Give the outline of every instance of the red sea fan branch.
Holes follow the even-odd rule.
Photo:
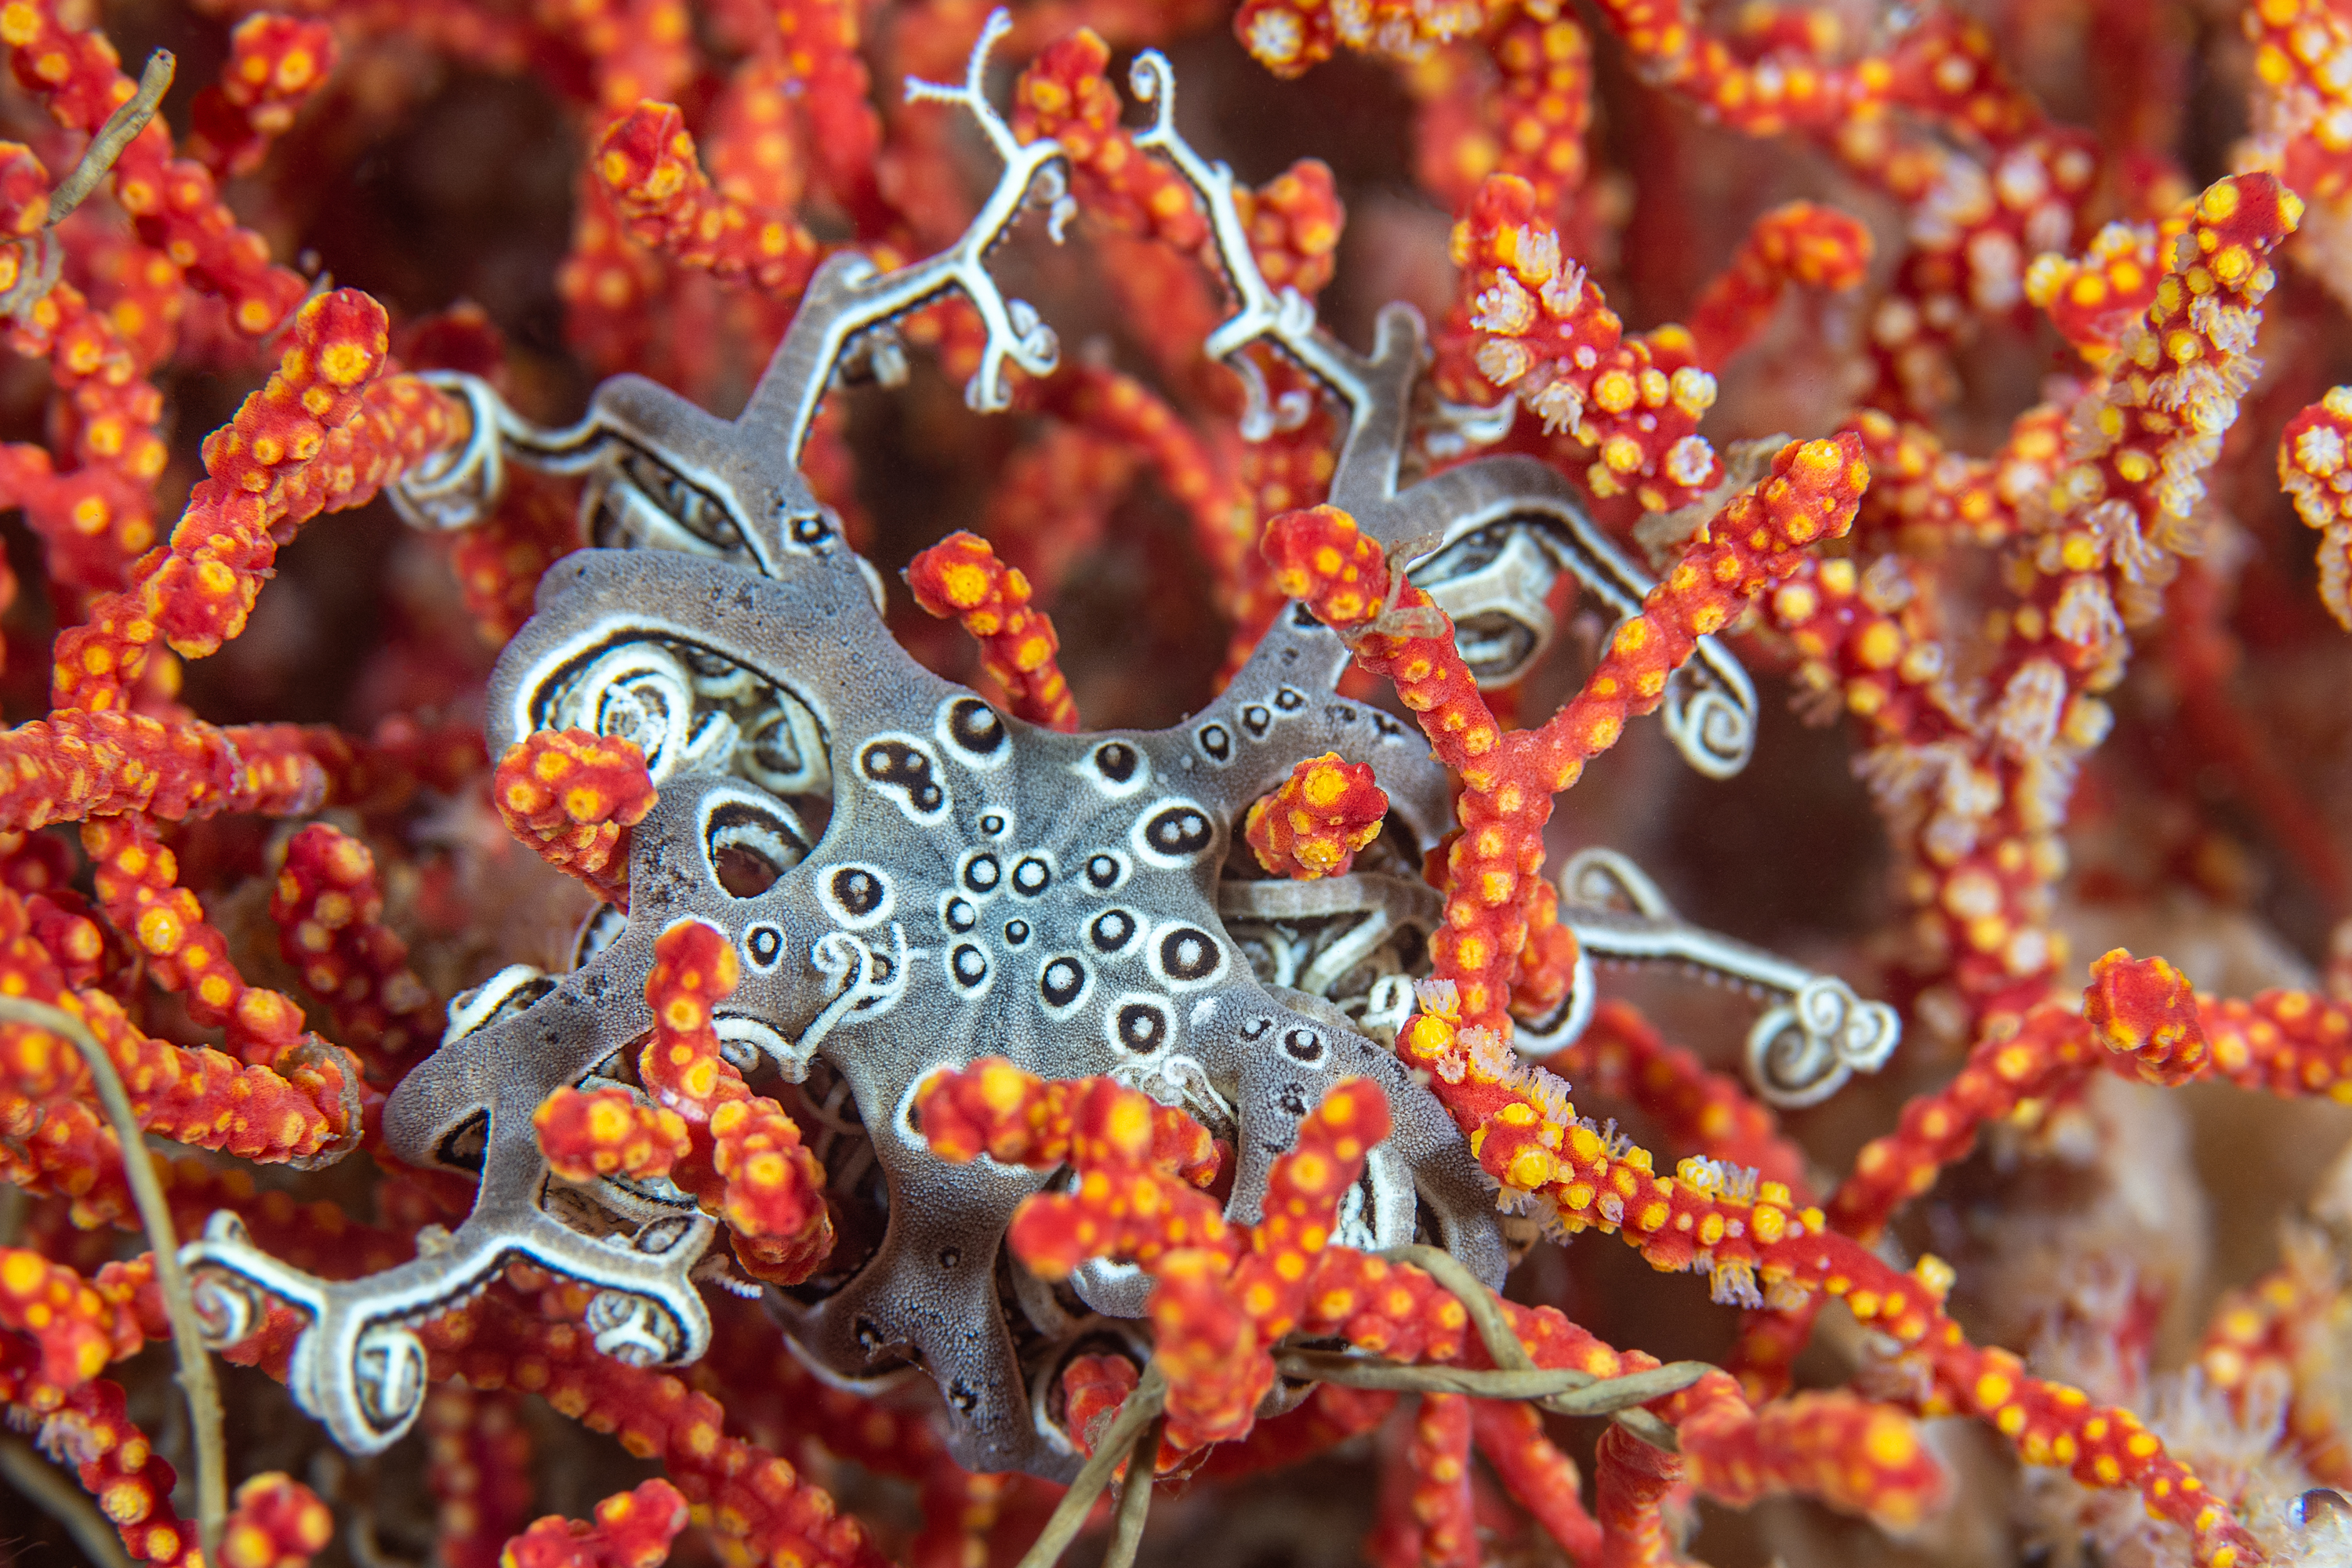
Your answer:
[[[468,418],[456,400],[405,375],[386,376],[387,331],[383,308],[366,296],[348,289],[313,299],[298,312],[291,342],[268,384],[247,400],[234,422],[205,440],[206,479],[198,485],[167,547],[141,559],[132,585],[93,605],[88,623],[58,637],[53,694],[58,707],[102,710],[122,707],[159,639],[184,657],[203,657],[239,633],[275,558],[279,536],[319,513],[361,505],[397,475],[463,439]]]

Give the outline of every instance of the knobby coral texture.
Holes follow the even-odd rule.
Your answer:
[[[1051,1568],[1052,1563],[2312,1568],[2352,1559],[2352,0],[1825,0],[1817,6],[1668,0],[0,0],[0,1562],[292,1568]]]

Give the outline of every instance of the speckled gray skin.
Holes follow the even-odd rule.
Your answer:
[[[1492,1188],[1444,1110],[1382,1043],[1405,1013],[1436,911],[1418,863],[1450,825],[1446,779],[1415,731],[1334,692],[1348,649],[1293,606],[1215,703],[1170,730],[1062,735],[1021,722],[915,663],[887,632],[873,570],[848,549],[797,467],[820,397],[845,362],[896,372],[891,321],[952,288],[972,299],[990,331],[971,404],[1004,405],[1003,365],[1050,372],[1055,339],[1026,305],[998,293],[983,258],[1037,195],[1063,216],[1061,149],[1015,142],[979,90],[998,17],[960,89],[909,88],[970,110],[1006,165],[979,218],[950,251],[888,275],[846,254],[825,265],[741,418],[721,421],[641,378],[615,377],[569,431],[530,426],[478,382],[448,377],[475,411],[474,440],[449,464],[394,489],[412,521],[459,527],[496,502],[504,461],[584,475],[588,549],[546,574],[534,616],[496,666],[485,726],[493,755],[534,730],[579,727],[630,739],[644,752],[660,798],[635,834],[628,911],[590,921],[573,972],[549,977],[518,965],[454,1003],[444,1045],[393,1093],[383,1121],[390,1151],[413,1163],[480,1172],[477,1207],[453,1236],[428,1232],[413,1263],[345,1284],[317,1280],[257,1251],[227,1215],[185,1251],[215,1343],[240,1338],[271,1294],[309,1313],[290,1379],[296,1397],[354,1452],[394,1442],[422,1405],[424,1357],[411,1326],[459,1304],[518,1257],[597,1289],[589,1321],[599,1350],[639,1364],[695,1359],[710,1333],[698,1282],[750,1293],[707,1217],[668,1182],[557,1181],[538,1151],[530,1114],[557,1087],[631,1082],[629,1049],[652,1030],[643,994],[657,937],[681,921],[705,921],[737,946],[743,979],[715,1021],[730,1060],[802,1086],[841,1221],[841,1243],[816,1279],[763,1300],[805,1359],[827,1377],[866,1383],[920,1367],[942,1394],[952,1454],[966,1468],[1068,1477],[1079,1458],[1048,1406],[1063,1363],[1083,1348],[1149,1352],[1139,1325],[1150,1280],[1126,1266],[1091,1265],[1058,1289],[1030,1277],[1002,1245],[1013,1209],[1053,1174],[935,1160],[909,1120],[912,1093],[934,1069],[1000,1054],[1046,1078],[1110,1074],[1190,1110],[1235,1146],[1232,1217],[1250,1221],[1300,1120],[1340,1078],[1370,1075],[1388,1094],[1395,1127],[1341,1212],[1340,1240],[1367,1247],[1433,1241],[1497,1284],[1506,1263]],[[1542,650],[1551,576],[1565,569],[1620,615],[1650,586],[1591,527],[1563,482],[1539,463],[1489,458],[1401,487],[1423,342],[1410,310],[1386,312],[1370,360],[1331,341],[1295,293],[1275,298],[1248,256],[1225,170],[1205,164],[1171,131],[1166,62],[1147,54],[1134,80],[1160,118],[1139,141],[1176,164],[1208,206],[1237,311],[1207,346],[1241,368],[1250,342],[1269,342],[1319,379],[1350,421],[1333,491],[1479,639],[1481,677],[1511,680]],[[1307,885],[1260,880],[1233,841],[1248,805],[1321,752],[1371,764],[1392,803],[1386,833],[1351,876]],[[1709,642],[1669,697],[1668,733],[1703,773],[1736,771],[1753,739],[1754,697],[1737,664]],[[1596,952],[1706,964],[1717,955],[1658,909],[1590,910]]]

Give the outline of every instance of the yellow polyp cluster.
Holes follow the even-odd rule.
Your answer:
[[[825,1173],[801,1139],[798,1126],[773,1100],[751,1092],[734,1066],[721,1056],[711,1022],[711,1006],[733,993],[742,974],[733,944],[712,925],[683,920],[657,938],[645,994],[656,1027],[638,1057],[638,1074],[649,1105],[603,1089],[584,1096],[560,1090],[541,1106],[533,1121],[551,1160],[593,1170],[607,1151],[617,1167],[633,1158],[661,1167],[705,1209],[727,1220],[739,1261],[753,1277],[777,1284],[798,1283],[822,1262],[833,1245],[833,1226],[823,1195]]]
[[[2289,422],[2280,438],[2278,477],[2305,522],[2323,534],[2319,553],[2321,598],[2339,623],[2352,630],[2352,466],[2347,466],[2347,434],[2352,434],[2352,388],[2336,387]]]
[[[566,1087],[551,1095],[533,1113],[533,1126],[551,1171],[567,1180],[583,1182],[615,1173],[637,1179],[663,1178],[690,1147],[685,1122],[672,1110],[643,1104],[623,1089],[610,1088],[585,1092]]]
[[[1677,325],[1624,341],[1620,321],[1578,263],[1563,255],[1560,236],[1538,207],[1535,187],[1513,174],[1498,174],[1483,182],[1452,238],[1455,258],[1468,272],[1470,363],[1485,386],[1459,388],[1485,402],[1498,392],[1513,395],[1552,432],[1595,453],[1582,478],[1597,498],[1633,493],[1647,511],[1683,506],[1713,488],[1723,477],[1723,463],[1696,426],[1717,397],[1714,375],[1701,363],[1699,341]],[[1710,323],[1710,341],[1723,347],[1739,329],[1728,323]]]
[[[1049,618],[1030,605],[1032,591],[1024,574],[1003,564],[986,542],[967,531],[960,531],[918,555],[906,571],[919,605],[934,616],[956,619],[980,645],[982,666],[1005,691],[1012,712],[1032,722],[1067,733],[1078,727],[1077,709],[1056,659],[1060,641]]]
[[[2352,192],[2352,81],[2345,68],[2352,59],[2352,23],[2325,0],[2257,0],[2241,11],[2242,31],[2254,47],[2254,75],[2258,78],[2256,131],[2245,165],[2273,170],[2310,198],[2334,206]]]
[[[1335,752],[1300,762],[1282,785],[1250,806],[1244,832],[1260,866],[1271,874],[1307,880],[1347,873],[1356,855],[1381,833],[1389,803],[1368,764],[1346,763]]]
[[[1874,246],[1869,231],[1859,220],[1834,208],[1810,202],[1793,202],[1760,214],[1728,267],[1707,288],[1691,308],[1688,330],[1698,366],[1717,368],[1768,324],[1789,284],[1834,291],[1851,290],[1864,280]],[[1677,405],[1695,418],[1713,402],[1712,376],[1707,374],[1705,401],[1689,395],[1697,391],[1696,382],[1677,394]],[[1695,368],[1674,372],[1676,380],[1706,374]]]
[[[712,186],[698,164],[696,145],[677,106],[646,100],[605,126],[593,165],[635,237],[722,279],[749,280],[789,300],[804,287],[821,255],[815,238],[794,220],[743,205]]]
[[[71,1389],[95,1377],[114,1359],[120,1332],[116,1308],[72,1270],[27,1249],[0,1247],[0,1325],[28,1334],[39,1348],[44,1377],[58,1389]]]
[[[388,480],[463,438],[469,424],[456,399],[409,376],[383,377],[388,353],[388,322],[381,304],[352,289],[313,298],[299,310],[277,374],[241,406],[235,420],[204,443],[206,474],[165,549],[140,557],[128,587],[94,602],[87,620],[58,637],[53,654],[52,694],[58,705],[99,710],[125,707],[159,640],[187,658],[211,654],[242,630],[282,538],[319,512],[363,504]]]
[[[511,830],[558,868],[583,881],[606,900],[625,909],[633,830],[656,799],[643,756],[633,742],[577,730],[535,731],[509,749],[492,773],[492,799]]]
[[[275,1062],[294,1049],[302,1031],[301,1014],[289,999],[265,988],[248,986],[230,962],[227,939],[206,920],[194,894],[178,886],[178,862],[148,818],[126,816],[87,822],[82,836],[85,848],[98,863],[97,891],[110,923],[134,935],[162,984],[186,994],[193,1015],[205,1023],[226,1026],[232,1047],[251,1062]]]

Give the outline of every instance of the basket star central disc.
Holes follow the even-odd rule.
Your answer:
[[[587,552],[565,563],[494,680],[494,716],[514,735],[580,709],[584,687],[622,656],[656,649],[710,690],[748,685],[801,710],[824,742],[832,816],[814,845],[788,800],[735,773],[673,773],[635,838],[628,918],[577,972],[441,1051],[401,1087],[386,1123],[400,1148],[435,1151],[479,1113],[484,1077],[524,1075],[517,1105],[592,1070],[650,1026],[638,995],[656,937],[681,919],[707,921],[737,943],[744,979],[714,1020],[719,1033],[799,1081],[838,1080],[871,1152],[870,1226],[849,1225],[824,1274],[769,1297],[772,1310],[808,1356],[840,1375],[860,1378],[917,1360],[936,1378],[955,1419],[962,1461],[989,1468],[1059,1468],[1058,1430],[1039,1430],[1032,1383],[1085,1333],[1140,1313],[1146,1279],[1113,1266],[1088,1269],[1058,1299],[997,1255],[1013,1207],[1047,1178],[1022,1169],[937,1161],[908,1118],[913,1091],[936,1068],[997,1054],[1045,1077],[1112,1074],[1192,1110],[1236,1143],[1232,1213],[1255,1217],[1271,1162],[1292,1145],[1297,1122],[1340,1078],[1371,1074],[1399,1109],[1397,1134],[1374,1156],[1353,1215],[1368,1245],[1436,1237],[1491,1273],[1502,1263],[1489,1194],[1445,1115],[1393,1056],[1323,1004],[1262,985],[1219,917],[1217,895],[1235,824],[1300,756],[1336,750],[1389,780],[1403,835],[1425,847],[1444,825],[1444,784],[1417,734],[1330,689],[1347,655],[1331,635],[1286,616],[1224,696],[1186,723],[1165,731],[1065,735],[1024,724],[914,664],[889,637],[845,551],[782,583],[684,554]],[[729,868],[750,854],[773,879],[754,891]],[[837,1178],[866,1157],[837,1143],[825,1159]],[[689,729],[709,698],[674,710]]]

